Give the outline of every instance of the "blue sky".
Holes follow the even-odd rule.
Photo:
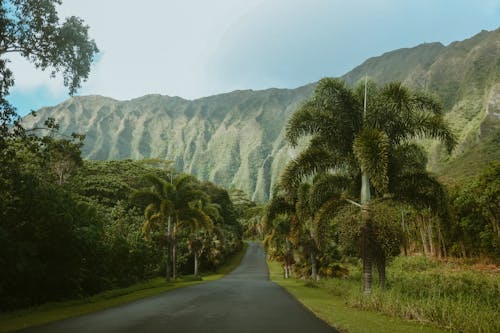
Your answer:
[[[415,46],[422,43],[439,41],[446,45],[453,41],[471,37],[482,30],[495,30],[500,24],[500,0],[309,0],[192,0],[176,1],[144,0],[140,2],[119,0],[64,0],[59,12],[62,18],[72,15],[81,16],[90,27],[90,34],[96,41],[101,51],[94,65],[88,82],[84,83],[77,95],[97,94],[123,100],[154,93],[191,99],[238,89],[263,89],[271,87],[295,87],[315,81],[326,76],[340,76],[370,57],[398,48]],[[31,64],[16,56],[10,59],[16,82],[9,99],[23,116],[32,109],[58,104],[68,98],[67,91],[60,78],[51,79],[49,74],[35,70]]]

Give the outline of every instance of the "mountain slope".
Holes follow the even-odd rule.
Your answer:
[[[42,108],[36,118],[28,116],[23,119],[25,127],[39,125],[48,117],[54,117],[63,133],[79,132],[87,135],[83,152],[85,159],[117,159],[154,157],[174,160],[178,169],[215,182],[224,186],[241,188],[254,200],[266,200],[282,169],[292,153],[283,139],[286,121],[300,103],[313,94],[314,83],[295,89],[271,89],[260,91],[245,90],[207,97],[191,101],[176,97],[149,95],[128,101],[120,101],[98,96],[74,97],[54,107]],[[439,43],[422,44],[417,47],[397,50],[369,59],[342,77],[351,85],[367,75],[380,84],[397,79],[416,89],[430,89],[440,96],[448,113],[447,118],[459,137],[460,144],[451,158],[443,154],[441,147],[434,142],[425,142],[430,152],[430,169],[444,174],[453,165],[467,162],[461,158],[485,148],[489,152],[480,156],[474,155],[475,167],[479,168],[492,159],[500,159],[498,141],[500,119],[493,110],[498,110],[497,85],[500,81],[500,29],[491,32],[483,31],[472,38],[445,46]]]
[[[24,126],[32,127],[43,122],[48,117],[53,117],[58,122],[63,133],[77,132],[87,134],[82,154],[89,159],[138,159],[150,157],[164,158],[175,161],[177,169],[194,174],[203,179],[210,179],[226,187],[238,187],[256,199],[265,200],[283,165],[288,160],[288,151],[283,138],[284,125],[290,114],[294,112],[300,102],[311,95],[313,86],[306,86],[292,90],[282,89],[270,89],[263,91],[240,91],[188,101],[181,98],[156,95],[150,95],[129,101],[122,102],[98,96],[74,97],[55,107],[42,108],[35,118],[29,116],[24,119]]]

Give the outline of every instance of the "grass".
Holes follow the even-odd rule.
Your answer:
[[[398,317],[416,320],[422,322],[429,322],[447,329],[458,332],[500,332],[500,319],[498,315],[500,311],[500,275],[496,272],[481,272],[473,269],[469,266],[448,262],[440,262],[421,257],[398,257],[390,266],[388,270],[389,285],[387,289],[375,288],[370,297],[364,297],[354,286],[360,284],[361,276],[359,271],[341,288],[337,287],[347,300],[350,305],[358,308],[374,310]]]
[[[219,279],[230,272],[239,265],[246,251],[247,245],[248,244],[244,243],[244,249],[233,256],[222,266],[215,272],[203,276],[201,280],[196,280],[191,276],[187,276],[167,284],[163,278],[159,277],[146,282],[133,285],[128,287],[106,291],[86,298],[62,302],[49,303],[36,307],[0,314],[0,333],[9,332],[25,328],[44,324],[101,310],[127,303],[144,298],[176,289]]]
[[[302,280],[292,279],[284,279],[280,263],[268,261],[271,279],[283,287],[309,309],[319,317],[342,332],[359,333],[375,333],[379,332],[384,333],[390,332],[399,333],[417,332],[426,333],[433,333],[446,332],[445,330],[432,326],[413,321],[404,320],[398,317],[388,316],[376,311],[358,309],[351,306],[347,303],[345,296],[342,292],[346,287],[336,290],[321,283],[309,283]],[[339,279],[325,280],[329,284],[334,284],[338,282],[350,283]],[[361,285],[357,284],[357,290]],[[349,284],[347,287],[351,288]]]

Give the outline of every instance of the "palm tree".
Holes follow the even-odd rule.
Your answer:
[[[213,230],[214,226],[214,221],[220,217],[219,211],[220,207],[216,204],[208,203],[210,202],[199,200],[191,203],[180,212],[179,217],[180,224],[190,230],[188,242],[189,247],[194,257],[194,276],[197,278],[199,274],[199,260],[203,250],[203,241],[201,233],[202,231],[206,231],[205,237],[210,237],[209,232]]]
[[[271,251],[275,257],[283,260],[284,270],[284,277],[287,278],[291,275],[291,267],[293,259],[291,241],[292,236],[291,233],[293,220],[296,219],[294,205],[289,203],[284,197],[278,193],[275,193],[265,209],[262,223],[265,236],[263,240],[263,243],[267,251]]]
[[[152,184],[152,188],[148,190],[138,191],[134,192],[131,196],[132,201],[145,206],[144,212],[145,220],[143,226],[143,230],[147,238],[150,239],[152,234],[159,234],[160,240],[164,242],[166,246],[166,281],[169,282],[171,275],[171,259],[172,229],[172,217],[174,210],[174,203],[171,199],[172,185],[153,175],[146,175],[146,180]]]
[[[371,82],[353,89],[348,88],[341,80],[326,78],[319,81],[312,98],[302,104],[289,120],[286,131],[286,137],[293,147],[297,146],[300,138],[310,136],[309,146],[289,163],[282,176],[283,187],[295,192],[302,181],[317,173],[342,173],[358,179],[358,196],[349,201],[361,208],[363,224],[362,233],[363,285],[366,293],[371,292],[372,267],[371,220],[370,203],[373,195],[381,196],[397,188],[396,178],[390,178],[404,167],[405,161],[397,160],[401,165],[394,164],[393,154],[413,139],[426,137],[441,140],[450,151],[455,144],[455,139],[443,118],[442,106],[429,95],[409,90],[400,83],[388,83],[379,89]],[[366,100],[367,92],[371,99]]]
[[[182,221],[189,220],[192,216],[193,211],[190,204],[199,200],[208,201],[208,195],[199,188],[196,178],[191,175],[183,175],[173,180],[168,194],[173,206],[172,216],[173,220],[172,245],[173,278],[176,279],[176,264],[177,260],[176,256],[177,250],[177,239],[178,227],[182,227]]]
[[[149,238],[151,233],[165,231],[167,259],[166,266],[166,278],[169,282],[171,277],[176,278],[176,256],[177,230],[178,222],[192,218],[193,210],[189,204],[198,200],[207,200],[208,196],[196,186],[196,179],[190,175],[183,175],[175,179],[170,183],[162,180],[156,176],[149,175],[145,178],[153,185],[151,190],[137,191],[133,193],[131,199],[136,202],[141,203],[145,206],[145,222],[142,229]]]

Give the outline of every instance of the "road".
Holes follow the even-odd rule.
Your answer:
[[[309,333],[320,332],[337,332],[306,309],[283,289],[268,279],[268,271],[262,246],[257,243],[249,243],[247,251],[240,265],[231,273],[221,279],[175,290],[106,310],[37,327],[30,328],[22,331],[24,333],[47,333],[90,332],[94,333],[105,332],[142,332],[146,333],[167,332],[181,333],[196,332],[305,332]]]

